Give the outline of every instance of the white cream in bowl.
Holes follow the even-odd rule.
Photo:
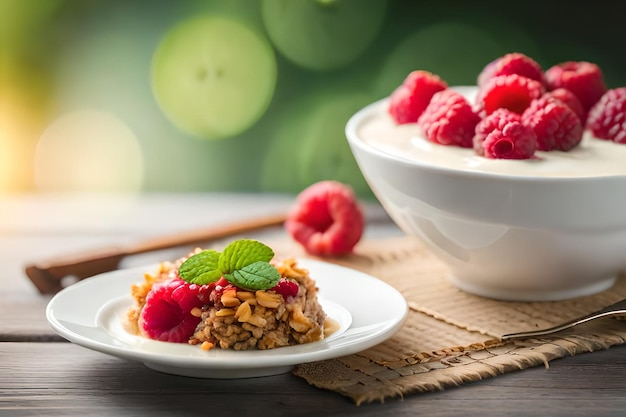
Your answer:
[[[416,124],[396,125],[387,112],[387,100],[381,100],[373,105],[366,120],[358,126],[358,136],[366,143],[382,151],[401,158],[405,158],[440,167],[478,172],[520,176],[561,177],[578,177],[626,175],[626,145],[621,145],[610,141],[593,138],[587,130],[580,145],[568,152],[555,151],[547,152],[537,151],[536,158],[516,161],[484,158],[476,154],[473,149],[454,146],[444,146],[428,141],[420,132]],[[454,89],[462,93],[473,103],[475,87],[455,87]]]
[[[615,281],[617,275],[626,269],[626,146],[585,136],[579,147],[569,152],[539,152],[534,160],[492,160],[476,155],[473,150],[430,143],[420,135],[416,125],[396,126],[386,112],[386,99],[365,108],[353,116],[346,126],[346,135],[357,162],[374,193],[394,221],[408,234],[417,236],[426,242],[450,268],[450,279],[460,288],[476,294],[498,299],[528,301],[557,300],[592,294],[609,288]],[[454,87],[472,99],[476,88]]]

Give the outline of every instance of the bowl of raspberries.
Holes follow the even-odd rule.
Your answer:
[[[517,301],[554,301],[590,295],[610,289],[626,270],[626,94],[626,87],[608,86],[599,64],[585,61],[569,61],[543,67],[530,56],[512,51],[486,64],[472,86],[451,86],[438,75],[425,70],[413,70],[390,95],[365,107],[352,116],[346,126],[346,137],[357,162],[372,191],[394,221],[404,232],[422,240],[448,267],[450,281],[464,291],[495,299]]]

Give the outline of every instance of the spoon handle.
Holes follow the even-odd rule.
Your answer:
[[[624,299],[595,312],[549,328],[538,330],[529,331],[506,334],[501,337],[501,340],[505,341],[513,339],[518,339],[546,335],[562,331],[592,320],[607,316],[626,315],[626,299]]]

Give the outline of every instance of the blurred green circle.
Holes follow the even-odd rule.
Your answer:
[[[330,70],[340,68],[350,63],[360,56],[377,36],[386,16],[387,0],[262,0],[262,17],[268,36],[278,51],[295,64],[311,70]]]
[[[345,126],[349,118],[358,110],[373,101],[372,95],[357,89],[338,87],[331,83],[319,91],[306,95],[290,105],[276,125],[277,128],[268,146],[262,166],[261,187],[266,191],[298,192],[316,182],[324,180],[336,180],[350,185],[360,197],[369,198],[372,194],[358,166],[345,137]]]
[[[277,77],[277,66],[274,52],[265,38],[241,22],[223,17],[198,17],[183,21],[169,31],[159,45],[154,55],[152,63],[152,89],[158,103],[165,114],[178,128],[194,136],[210,139],[221,139],[234,136],[248,129],[264,114],[274,94]]]

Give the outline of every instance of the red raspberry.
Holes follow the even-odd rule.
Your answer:
[[[599,66],[593,63],[582,61],[568,61],[550,67],[545,73],[548,90],[553,90],[561,87],[570,90],[580,101],[586,114],[589,110],[600,98],[607,90],[603,74]]]
[[[431,101],[423,113],[418,120],[418,124],[426,138],[432,142],[444,145],[454,145],[464,147],[472,147],[472,141],[476,125],[480,121],[480,117],[474,111],[463,95],[453,90],[447,89],[437,93],[432,97]]]
[[[505,108],[521,115],[530,104],[532,100],[539,98],[545,92],[545,88],[541,82],[516,74],[498,76],[491,78],[479,91],[477,97],[477,103],[483,116],[489,115],[498,108]]]
[[[146,337],[157,340],[180,343],[185,343],[192,335],[201,319],[190,314],[192,308],[199,307],[203,305],[198,296],[203,286],[192,284],[177,279],[154,285],[146,297],[146,302],[140,314],[139,325],[142,332]]]
[[[283,296],[283,297],[286,302],[289,298],[297,296],[299,291],[299,287],[298,283],[294,280],[288,279],[284,277],[281,277],[277,285],[270,289]]]
[[[209,295],[209,304],[213,304],[219,308],[223,307],[221,300],[224,293],[225,292],[232,289],[236,289],[237,287],[231,283],[224,277],[222,276],[218,281],[207,285],[209,285],[211,289]]]
[[[586,117],[586,112],[582,106],[581,102],[571,91],[565,88],[558,88],[551,91],[546,92],[544,96],[552,97],[561,101],[570,107],[576,114],[580,119],[582,124],[584,124]]]
[[[427,106],[433,95],[437,92],[448,88],[447,84],[437,76],[427,71],[419,70],[410,73],[399,87],[394,90],[390,96],[388,112],[397,124],[416,123],[419,117]]]
[[[491,114],[481,119],[479,123],[476,125],[475,132],[473,139],[473,146],[476,153],[481,156],[484,156],[484,150],[483,143],[487,136],[495,130],[502,130],[507,123],[512,122],[516,122],[521,123],[521,115],[504,108],[496,110]]]
[[[528,159],[534,156],[537,146],[537,139],[533,130],[519,122],[511,122],[505,125],[503,129],[497,129],[490,133],[485,139],[483,143],[484,155],[486,158],[499,159]]]
[[[314,255],[323,256],[345,255],[351,252],[361,238],[364,228],[364,216],[351,187],[340,182],[328,180],[318,182],[308,187],[299,194],[293,207],[288,213],[285,224],[285,228],[292,237],[304,247],[307,252]]]
[[[480,73],[477,80],[479,88],[483,86],[492,78],[498,76],[516,74],[538,81],[545,85],[544,73],[539,63],[527,55],[517,52],[513,52],[500,57],[488,64]]]
[[[617,143],[626,144],[626,87],[611,89],[606,92],[590,110],[587,121],[587,127],[595,137],[600,139],[611,140]]]
[[[533,129],[537,138],[537,149],[543,151],[550,151],[555,150],[568,151],[578,145],[582,139],[583,129],[583,125],[578,117],[571,108],[562,102],[550,97],[543,97],[532,102],[528,108],[522,115],[522,122]]]

